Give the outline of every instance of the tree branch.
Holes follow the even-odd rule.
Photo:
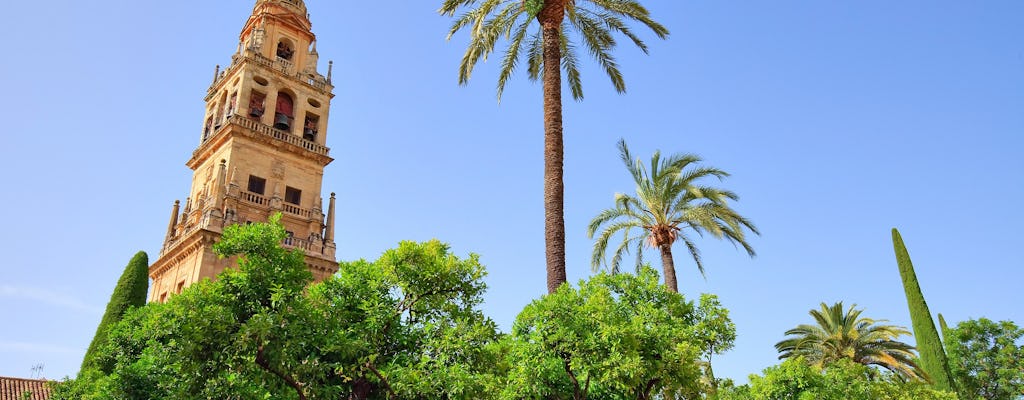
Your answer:
[[[272,368],[265,356],[264,352],[264,348],[262,345],[258,348],[255,361],[258,366],[283,380],[297,392],[300,400],[307,400],[303,390],[302,384],[291,377],[283,373]]]
[[[581,394],[580,385],[574,373],[572,372],[568,355],[563,353],[562,356],[564,367],[574,387],[574,400],[585,400],[586,396],[586,392]]]
[[[371,362],[367,362],[365,365],[369,370],[373,372],[376,377],[382,382],[384,386],[390,394],[390,398],[397,399],[398,397],[390,385],[385,377],[375,368]]]

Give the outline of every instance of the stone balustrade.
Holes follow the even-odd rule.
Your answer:
[[[251,130],[259,134],[271,137],[279,141],[283,141],[321,155],[328,156],[329,150],[327,147],[292,134],[272,127],[242,116],[236,115],[228,122]]]
[[[322,242],[303,239],[295,237],[287,237],[281,243],[286,247],[300,249],[309,254],[323,254],[324,247]]]
[[[241,196],[242,200],[251,203],[263,206],[268,206],[269,202],[267,198],[261,195],[246,191],[242,191]]]
[[[178,232],[172,237],[166,239],[164,244],[160,251],[160,255],[163,256],[167,252],[174,248],[182,239],[187,237],[199,229],[199,224],[194,224],[185,226],[185,228]]]
[[[198,155],[203,148],[205,143],[218,136],[224,133],[229,125],[236,125],[250,130],[259,135],[288,143],[320,155],[329,156],[329,148],[312,141],[272,127],[238,114],[234,114],[229,118],[211,135],[207,136],[201,145],[193,152],[193,156]]]
[[[291,214],[306,218],[310,218],[311,212],[310,210],[304,209],[294,205],[287,203],[283,203],[282,206],[283,211]]]
[[[301,71],[297,71],[293,62],[279,57],[274,60],[257,53],[246,53],[248,54],[238,55],[232,58],[232,64],[227,68],[218,74],[208,90],[208,97],[212,95],[222,80],[233,74],[234,70],[240,67],[246,61],[259,65],[271,70],[276,71],[287,77],[294,79],[322,93],[327,93],[329,84],[327,78],[319,74],[312,75],[305,74]]]

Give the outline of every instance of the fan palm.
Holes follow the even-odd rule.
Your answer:
[[[609,265],[610,272],[617,273],[624,254],[635,248],[637,266],[641,265],[644,244],[660,250],[666,286],[669,290],[678,291],[672,248],[675,242],[682,241],[703,276],[705,270],[693,234],[701,236],[706,233],[742,246],[752,258],[756,253],[747,242],[743,228],[759,234],[753,223],[739,214],[729,206],[728,201],[739,200],[734,192],[700,184],[701,179],[710,177],[722,179],[730,175],[717,168],[696,166],[702,159],[692,154],[675,154],[663,159],[658,151],[653,154],[649,171],[640,159],[633,159],[624,140],[618,142],[620,156],[636,185],[636,196],[616,193],[615,206],[599,213],[588,226],[588,237],[592,238],[600,231],[592,252],[592,265],[596,271],[604,263],[609,242],[616,233],[622,232],[622,240],[617,247]]]
[[[545,232],[548,290],[553,293],[565,280],[565,234],[563,210],[564,206],[561,74],[563,69],[573,98],[580,101],[583,97],[577,46],[582,45],[597,60],[619,93],[625,92],[625,84],[615,59],[611,54],[617,43],[615,35],[620,33],[646,53],[648,48],[625,21],[636,21],[651,29],[659,38],[667,38],[668,30],[650,18],[648,10],[634,0],[444,0],[439,12],[456,18],[449,31],[448,39],[464,27],[470,31],[469,44],[459,66],[459,83],[466,85],[476,64],[493,52],[498,41],[503,38],[509,42],[501,62],[497,90],[499,101],[506,84],[525,53],[528,77],[532,80],[542,79],[544,110],[544,182]],[[469,10],[456,17],[455,13],[464,8]]]
[[[845,358],[864,365],[884,368],[908,379],[924,379],[925,375],[917,364],[913,346],[896,340],[901,335],[912,335],[905,327],[883,324],[887,320],[877,320],[861,317],[862,310],[855,309],[855,304],[845,310],[841,301],[831,306],[821,303],[820,310],[811,309],[810,314],[815,320],[817,325],[802,324],[786,332],[787,338],[774,346],[780,353],[779,359],[801,356],[813,365],[824,367],[837,360]]]

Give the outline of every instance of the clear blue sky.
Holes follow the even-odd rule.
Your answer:
[[[620,97],[593,64],[584,65],[585,101],[565,106],[567,259],[570,281],[590,276],[587,221],[611,203],[614,192],[633,190],[613,145],[623,136],[636,154],[692,152],[734,175],[721,185],[742,195],[737,209],[757,223],[764,235],[751,241],[760,254],[754,260],[727,244],[701,239],[708,273],[706,282],[684,256],[676,258],[681,290],[692,299],[702,292],[718,293],[739,328],[735,350],[715,360],[718,375],[739,380],[777,362],[773,345],[789,327],[809,321],[807,311],[822,302],[844,301],[866,307],[866,315],[909,327],[909,318],[891,246],[889,229],[899,226],[908,245],[929,305],[952,323],[978,316],[1023,323],[1024,234],[1024,2],[1017,1],[879,1],[833,2],[784,0],[768,2],[702,1],[646,1],[656,18],[672,30],[669,41],[650,39],[650,56],[624,45],[617,52],[630,92]],[[140,249],[158,255],[173,200],[186,197],[192,172],[183,165],[200,139],[205,93],[217,64],[227,64],[254,0],[164,2],[36,0],[5,4],[7,36],[0,58],[3,194],[6,228],[0,234],[0,375],[26,376],[41,362],[49,379],[75,374],[113,287],[129,258]],[[308,1],[324,72],[328,58],[335,61],[335,93],[327,137],[335,160],[326,170],[324,189],[339,193],[338,252],[340,259],[373,258],[402,239],[447,241],[458,254],[479,253],[490,271],[486,310],[505,330],[523,306],[544,292],[541,87],[518,75],[499,106],[495,100],[495,62],[479,67],[467,88],[455,84],[465,36],[444,42],[449,20],[435,14],[440,2]]]

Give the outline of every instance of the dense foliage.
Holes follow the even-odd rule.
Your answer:
[[[860,317],[860,311],[837,304],[815,314],[820,326],[807,330],[823,340],[798,340],[787,350],[792,358],[737,387],[714,378],[710,357],[732,348],[737,333],[727,311],[714,295],[704,295],[695,303],[659,284],[658,272],[645,266],[633,274],[599,274],[574,286],[566,285],[528,305],[517,318],[510,334],[502,336],[481,310],[485,271],[477,256],[455,257],[443,242],[403,242],[374,261],[343,262],[337,275],[314,285],[301,252],[281,249],[286,233],[275,217],[270,223],[228,227],[215,249],[222,257],[238,257],[238,268],[225,271],[216,281],[202,281],[161,303],[131,309],[107,329],[107,339],[96,348],[94,363],[111,367],[84,369],[76,380],[56,384],[52,399],[536,399],[813,399],[952,400],[956,394],[939,391],[912,379],[899,368],[880,370],[856,363],[888,357],[914,363],[894,354],[888,341],[906,330]],[[1021,393],[1022,330],[1008,322],[996,324],[985,319],[965,322],[947,331],[953,369],[964,384],[964,399],[1012,399]]]
[[[905,382],[896,375],[886,373],[879,377],[869,368],[846,359],[840,360],[823,368],[814,366],[800,358],[794,358],[764,370],[762,375],[751,375],[749,385],[725,389],[720,392],[718,400],[953,400],[958,399],[954,393],[933,390],[923,383],[915,382]]]
[[[774,346],[780,353],[779,359],[800,357],[814,366],[821,368],[841,360],[847,360],[867,366],[877,366],[899,374],[902,378],[910,380],[923,380],[924,376],[915,360],[914,347],[897,340],[901,336],[911,334],[905,327],[883,324],[884,320],[876,320],[860,316],[864,309],[856,309],[854,304],[845,310],[842,302],[837,302],[831,306],[821,303],[819,310],[811,309],[810,314],[817,323],[813,325],[802,324],[786,332],[787,338]]]
[[[949,370],[947,358],[945,353],[931,313],[922,293],[908,252],[902,238],[897,229],[892,228],[892,237],[897,263],[904,287],[917,347],[920,355],[920,362],[923,369],[927,374],[934,387],[941,390],[955,390],[954,382]]]
[[[113,366],[107,363],[97,361],[97,351],[106,344],[109,329],[120,320],[129,309],[145,305],[149,282],[148,271],[148,257],[145,252],[139,251],[132,258],[127,265],[112,294],[100,323],[83,359],[81,373],[88,374],[94,368],[108,374]]]
[[[491,380],[485,371],[495,364],[488,351],[497,337],[495,325],[478,310],[484,288],[484,270],[475,255],[463,260],[449,254],[447,246],[435,241],[419,244],[406,241],[374,262],[342,263],[340,274],[313,286],[301,252],[286,251],[277,246],[286,235],[282,225],[275,223],[228,227],[215,250],[224,257],[239,255],[239,268],[226,270],[215,282],[205,281],[192,286],[162,304],[151,304],[130,313],[110,330],[109,345],[102,348],[98,358],[115,366],[109,375],[96,375],[59,385],[55,399],[181,399],[214,398],[222,399],[403,398],[478,398]]]
[[[1010,400],[1022,398],[1024,394],[1024,346],[1021,342],[1024,331],[1011,321],[994,322],[985,318],[960,322],[955,328],[946,331],[945,346],[953,376],[957,383],[961,399],[968,400],[984,399],[989,400]]]
[[[592,238],[597,234],[590,262],[596,271],[605,261],[607,249],[614,234],[622,234],[609,265],[611,273],[618,272],[623,255],[631,251],[635,252],[637,268],[641,265],[645,245],[658,249],[661,255],[665,284],[671,291],[679,291],[671,248],[677,241],[683,243],[702,275],[704,268],[695,238],[706,234],[719,239],[725,239],[744,248],[752,258],[756,253],[746,239],[744,229],[759,234],[754,224],[734,210],[728,202],[739,200],[738,196],[730,191],[706,185],[704,179],[724,179],[729,173],[716,168],[698,165],[701,159],[692,154],[674,154],[664,158],[656,151],[653,155],[648,168],[642,160],[632,156],[624,140],[620,140],[618,144],[621,159],[633,179],[636,189],[636,195],[616,193],[614,207],[601,211],[589,224],[587,234]]]
[[[686,301],[680,294],[668,291],[658,283],[658,274],[650,268],[642,268],[638,274],[598,275],[580,283],[578,289],[565,285],[555,292],[528,305],[518,317],[506,342],[508,378],[502,397],[509,399],[589,398],[648,399],[663,393],[676,393],[692,398],[703,392],[701,359],[731,348],[736,329],[714,296],[704,296],[699,305]]]

